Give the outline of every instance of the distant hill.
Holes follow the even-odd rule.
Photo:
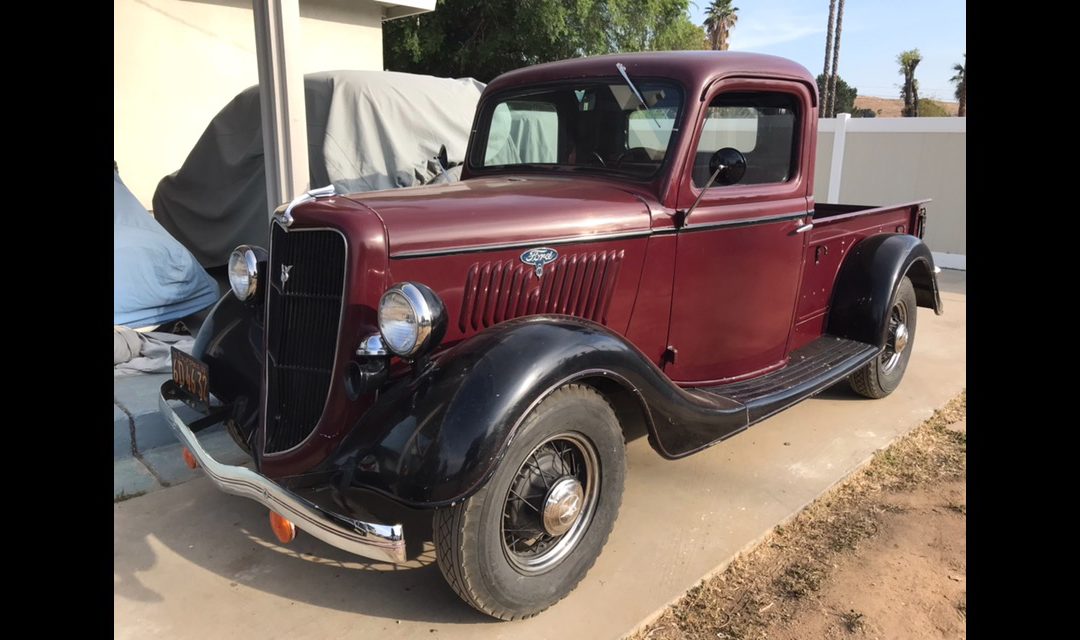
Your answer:
[[[868,96],[857,96],[855,102],[855,108],[868,108],[873,110],[877,115],[877,117],[902,117],[903,99],[891,99]],[[950,116],[956,116],[958,109],[958,102],[948,102],[934,99],[934,101],[942,105]]]

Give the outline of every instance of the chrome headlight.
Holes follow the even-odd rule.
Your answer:
[[[266,251],[260,247],[244,245],[240,245],[231,253],[228,265],[228,275],[231,288],[235,296],[242,301],[246,300],[254,296],[258,289],[258,262],[266,260]]]
[[[445,308],[438,296],[428,287],[419,283],[405,282],[394,285],[383,294],[379,304],[378,320],[380,332],[386,345],[393,353],[404,358],[413,358],[437,346],[445,333],[446,325]]]

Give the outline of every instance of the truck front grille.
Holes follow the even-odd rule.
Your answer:
[[[265,453],[282,452],[297,446],[315,429],[322,415],[328,396],[337,347],[344,289],[346,250],[344,237],[338,231],[326,229],[296,229],[286,232],[279,224],[272,224],[269,271],[265,276],[268,287],[266,326],[267,338],[267,381],[265,415]]]

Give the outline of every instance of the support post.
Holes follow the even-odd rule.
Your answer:
[[[299,0],[252,0],[255,26],[262,130],[265,164],[268,217],[279,204],[291,200],[309,187],[304,80],[297,52],[300,45]]]

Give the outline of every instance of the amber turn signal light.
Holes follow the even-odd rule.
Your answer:
[[[277,539],[284,544],[291,542],[295,538],[296,532],[295,525],[287,519],[274,511],[270,511],[269,516],[271,527]]]
[[[186,466],[190,469],[194,469],[198,467],[197,462],[194,456],[189,449],[185,447],[182,452],[182,456]]]

